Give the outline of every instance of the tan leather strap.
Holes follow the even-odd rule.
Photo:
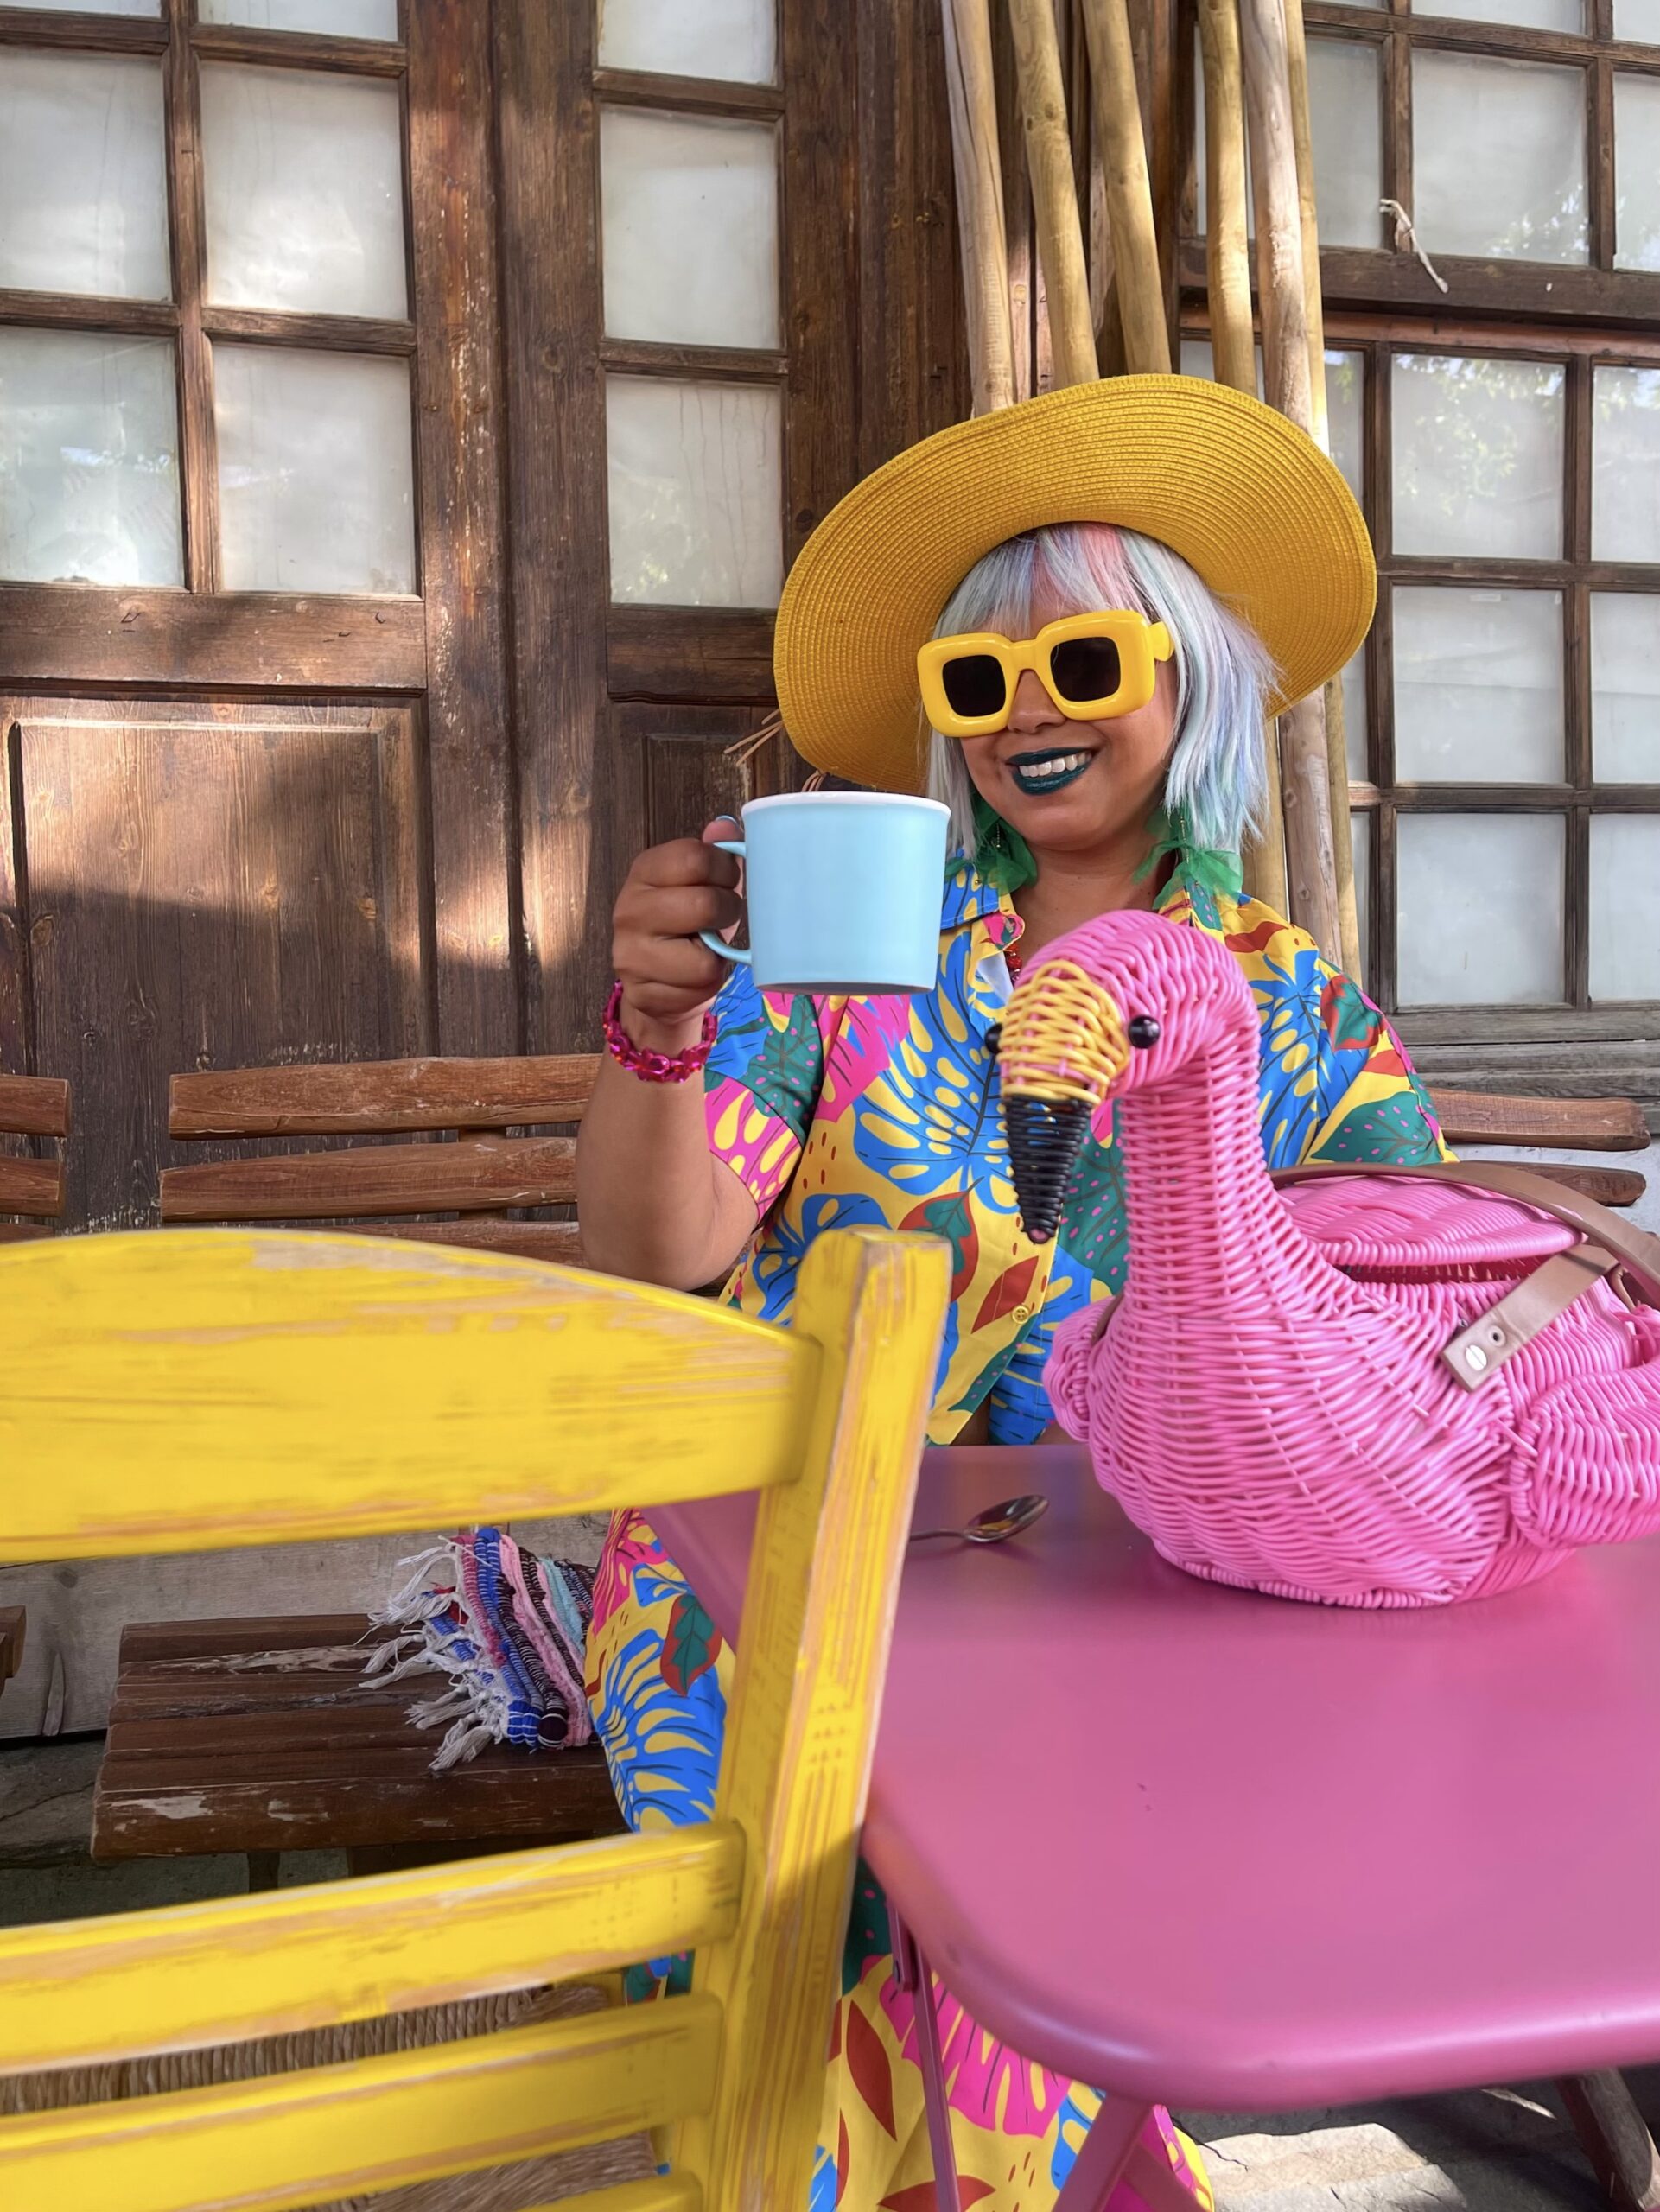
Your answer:
[[[1397,1179],[1436,1180],[1514,1198],[1576,1228],[1587,1242],[1613,1255],[1646,1303],[1660,1306],[1660,1237],[1639,1229],[1596,1202],[1510,1162],[1483,1162],[1478,1166],[1450,1162],[1425,1166],[1384,1164],[1313,1163],[1274,1173],[1273,1179],[1279,1187],[1335,1176],[1384,1176]]]
[[[1517,1351],[1619,1265],[1612,1255],[1587,1243],[1548,1259],[1499,1301],[1453,1338],[1440,1354],[1457,1382],[1468,1390],[1477,1390],[1491,1381]]]
[[[1421,1166],[1387,1164],[1312,1163],[1273,1173],[1275,1185],[1283,1186],[1336,1175],[1382,1175],[1396,1179],[1437,1180],[1517,1199],[1578,1230],[1586,1242],[1544,1262],[1491,1308],[1471,1322],[1443,1347],[1441,1356],[1459,1384],[1472,1391],[1488,1384],[1516,1353],[1600,1281],[1612,1277],[1617,1288],[1630,1287],[1650,1306],[1660,1306],[1660,1238],[1623,1220],[1604,1206],[1511,1162],[1488,1162],[1475,1169],[1458,1162]]]

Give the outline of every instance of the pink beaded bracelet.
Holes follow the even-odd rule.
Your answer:
[[[624,985],[620,980],[614,983],[604,1010],[603,1032],[607,1050],[619,1065],[644,1080],[657,1083],[682,1083],[705,1066],[717,1033],[716,1018],[711,1010],[704,1014],[700,1040],[677,1055],[669,1056],[636,1046],[620,1025],[620,1011]]]

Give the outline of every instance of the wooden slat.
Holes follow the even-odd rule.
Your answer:
[[[1645,1177],[1637,1171],[1581,1167],[1575,1165],[1528,1162],[1530,1171],[1608,1207],[1625,1208],[1639,1204],[1648,1186]]]
[[[614,698],[684,702],[709,700],[771,704],[773,698],[773,614],[740,610],[613,606],[607,619],[608,686]]]
[[[226,2203],[297,2205],[537,2157],[664,2125],[706,2108],[712,2094],[719,2044],[720,2006],[696,1993],[649,2005],[628,2006],[429,2049],[213,2088],[0,2120],[0,2159],[10,2204],[118,2204],[124,2212],[201,2212]]]
[[[60,1078],[0,1074],[0,1132],[66,1138],[71,1128],[70,1088],[67,1081]]]
[[[0,1930],[0,2005],[7,2022],[3,2066],[10,2072],[262,2036],[589,1974],[727,1937],[735,1925],[743,1861],[741,1832],[724,1822],[620,1836],[250,1897]],[[235,1972],[202,1973],[203,1960],[235,1960]]]
[[[1430,1094],[1447,1142],[1455,1147],[1462,1144],[1503,1144],[1568,1150],[1634,1151],[1647,1149],[1651,1138],[1642,1114],[1633,1100],[1618,1097],[1580,1100],[1510,1096],[1436,1088]]]
[[[3,1684],[16,1674],[22,1662],[26,1634],[26,1615],[23,1607],[0,1608],[0,1684]]]
[[[176,1139],[484,1128],[569,1122],[581,1118],[598,1071],[596,1054],[491,1058],[435,1058],[177,1073],[169,1083],[169,1133]],[[5,1078],[0,1078],[0,1128],[20,1126],[5,1120]]]
[[[197,1164],[164,1171],[161,1178],[161,1213],[164,1222],[289,1221],[567,1204],[575,1197],[575,1144],[570,1139],[481,1137],[446,1144],[387,1145],[345,1151]]]
[[[64,1169],[61,1160],[0,1157],[0,1212],[13,1212],[40,1218],[58,1218],[64,1211]]]
[[[437,1223],[413,1221],[340,1224],[340,1233],[388,1237],[501,1254],[553,1265],[577,1268],[586,1265],[579,1226],[574,1223],[522,1223],[488,1218]]]
[[[204,595],[174,590],[0,583],[0,637],[4,637],[7,680],[16,683],[232,685],[299,695],[320,687],[417,693],[426,685],[425,610],[417,599],[245,593]]]
[[[646,1286],[498,1256],[312,1233],[151,1230],[46,1241],[0,1253],[0,1302],[7,1314],[7,1384],[0,1402],[0,1556],[16,1561],[210,1549],[517,1520],[722,1494],[795,1480],[821,1359],[817,1344],[713,1303]]]
[[[0,1245],[35,1241],[53,1233],[44,1228],[33,1224],[0,1222]]]

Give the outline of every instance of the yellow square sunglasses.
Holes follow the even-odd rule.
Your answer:
[[[1137,711],[1149,702],[1155,688],[1157,664],[1172,658],[1174,646],[1168,628],[1134,610],[1112,610],[1078,614],[1050,623],[1029,640],[1014,641],[994,632],[965,633],[930,640],[919,650],[917,665],[921,699],[932,727],[944,735],[966,739],[1005,728],[1021,672],[1030,668],[1063,715],[1076,721],[1107,720]]]

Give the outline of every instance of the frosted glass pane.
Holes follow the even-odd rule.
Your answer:
[[[773,348],[779,344],[778,142],[772,125],[608,108],[601,117],[602,217],[606,331],[615,338],[741,347]]]
[[[399,98],[397,85],[382,79],[207,62],[200,73],[209,299],[218,304],[399,319],[407,312]]]
[[[1590,600],[1593,704],[1593,775],[1599,782],[1660,783],[1660,596],[1593,594]]]
[[[1405,782],[1561,782],[1564,777],[1561,600],[1559,593],[1396,587],[1393,597],[1396,775]]]
[[[1329,439],[1332,455],[1358,499],[1363,497],[1363,442],[1364,361],[1361,354],[1327,348],[1325,353]]]
[[[1364,986],[1371,966],[1371,858],[1372,835],[1372,815],[1358,812],[1351,816],[1351,826],[1354,883],[1359,942],[1362,950],[1363,974],[1352,979]]]
[[[1560,816],[1401,815],[1397,823],[1397,970],[1399,1001],[1409,1007],[1561,1003],[1564,995],[1562,944],[1564,824]]]
[[[170,296],[162,65],[154,58],[48,54],[9,47],[0,51],[0,287],[84,295],[160,299]]]
[[[1633,42],[1660,44],[1660,0],[1613,0],[1612,16],[1613,36],[1618,40]]]
[[[1550,365],[1448,356],[1396,355],[1392,362],[1393,551],[1413,555],[1490,556],[1504,558],[1558,558],[1562,546],[1564,372]]]
[[[1615,265],[1620,269],[1660,271],[1660,78],[1616,73],[1614,79],[1616,202]]]
[[[410,386],[407,365],[400,359],[222,344],[213,347],[223,579],[226,589],[403,594],[416,589]]]
[[[1307,41],[1310,111],[1320,239],[1322,245],[1376,247],[1382,245],[1381,48],[1371,44],[1310,37]]]
[[[199,20],[204,22],[248,26],[282,31],[313,32],[392,41],[398,36],[397,0],[198,0]]]
[[[1585,78],[1578,69],[1419,50],[1413,56],[1415,214],[1418,238],[1431,254],[1519,257],[1561,264],[1583,264],[1588,254],[1585,144]]]
[[[1601,366],[1594,372],[1593,523],[1593,557],[1605,561],[1660,562],[1660,370]]]
[[[601,67],[753,83],[773,83],[776,72],[776,0],[597,0],[599,28],[598,60]]]
[[[1660,999],[1660,817],[1638,816],[1593,816],[1590,825],[1589,991],[1593,1002]]]
[[[1584,0],[1422,0],[1414,12],[1435,16],[1559,31],[1578,35],[1587,32]]]
[[[121,339],[86,334],[0,327],[0,576],[18,581],[177,586],[182,583],[175,362],[170,340]]]
[[[1180,369],[1181,373],[1214,379],[1213,350],[1210,340],[1183,339],[1180,347]],[[1262,350],[1259,344],[1255,349],[1258,397],[1262,397],[1263,378],[1263,365]]]
[[[773,606],[781,589],[781,394],[776,387],[699,385],[615,376],[607,382],[608,483],[612,592],[614,600],[688,605]]]
[[[1352,781],[1371,781],[1368,741],[1368,721],[1365,672],[1365,653],[1364,646],[1342,670],[1340,681],[1347,764]]]

